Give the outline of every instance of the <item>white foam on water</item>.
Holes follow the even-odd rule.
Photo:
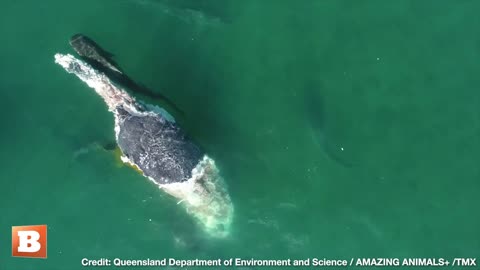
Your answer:
[[[222,179],[213,159],[205,155],[203,158],[192,171],[192,176],[189,180],[184,182],[159,185],[159,187],[169,194],[181,200],[179,204],[183,205],[189,213],[193,215],[206,229],[209,233],[215,236],[223,237],[229,234],[234,209],[223,179]]]
[[[152,178],[143,174],[142,170],[133,162],[125,156],[121,156],[121,160],[125,163],[135,167],[147,178],[164,191],[180,201],[176,203],[183,206],[189,214],[195,217],[200,224],[210,236],[221,237],[225,237],[229,234],[233,216],[234,208],[227,190],[226,185],[217,168],[213,159],[205,155],[203,158],[192,171],[192,177],[185,182],[165,184],[160,184]]]
[[[175,123],[175,120],[173,116],[164,109],[159,106],[150,104],[144,104],[147,109],[151,111],[155,112],[161,115],[167,120],[171,122]]]
[[[178,204],[182,205],[202,226],[206,232],[215,237],[224,237],[228,235],[233,216],[234,209],[224,181],[220,175],[219,171],[215,164],[214,160],[205,155],[191,172],[192,177],[185,182],[166,184],[160,184],[150,177],[146,177],[167,193],[179,200]],[[175,120],[164,110],[157,106],[156,111],[144,111],[145,108],[138,103],[125,91],[119,88],[112,83],[106,75],[97,71],[87,64],[71,55],[55,54],[55,62],[60,65],[68,72],[74,74],[97,92],[105,101],[110,111],[114,113],[115,123],[115,131],[117,142],[119,131],[119,119],[116,108],[120,106],[127,110],[132,114],[137,115],[146,115],[159,114],[163,116],[170,116],[171,120],[167,118],[170,122]],[[122,161],[135,167],[141,171],[138,166],[124,155],[121,156]],[[150,109],[154,107],[151,106],[144,106]]]

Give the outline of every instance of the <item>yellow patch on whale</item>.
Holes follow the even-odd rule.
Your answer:
[[[123,154],[121,150],[117,145],[113,151],[115,158],[117,166],[120,167],[125,166],[125,165],[132,168],[137,172],[142,175],[143,175],[143,172],[137,165],[129,163],[123,162],[124,161],[120,158],[124,155]]]

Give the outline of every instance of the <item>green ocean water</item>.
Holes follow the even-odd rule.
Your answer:
[[[0,115],[0,270],[55,269],[83,269],[81,259],[120,258],[129,259],[198,258],[295,259],[314,258],[347,259],[361,257],[480,257],[480,22],[478,1],[420,1],[260,0],[233,1],[170,0],[46,1],[2,0],[0,5]],[[235,207],[235,214],[229,238],[213,239],[202,232],[176,201],[129,167],[123,166],[114,153],[104,150],[101,146],[114,141],[113,118],[101,99],[86,85],[54,63],[54,53],[73,53],[67,41],[74,33],[84,33],[115,54],[115,59],[130,76],[171,99],[186,113],[180,120],[185,130],[217,161]],[[11,258],[11,225],[48,224],[48,260]]]

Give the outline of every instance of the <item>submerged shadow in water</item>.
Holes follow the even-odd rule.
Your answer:
[[[350,168],[353,166],[352,162],[345,157],[343,153],[344,149],[336,145],[333,140],[328,137],[328,123],[326,114],[327,114],[325,103],[318,86],[313,83],[309,83],[305,89],[305,114],[311,130],[312,139],[318,146],[322,148],[323,152],[332,160],[346,168]]]

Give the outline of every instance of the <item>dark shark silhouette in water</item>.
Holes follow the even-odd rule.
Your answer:
[[[350,168],[354,165],[343,152],[343,148],[338,147],[334,142],[327,134],[327,127],[328,129],[324,100],[312,82],[305,88],[305,102],[306,116],[312,132],[312,137],[317,145],[321,147],[326,155],[332,160],[345,167]]]
[[[176,105],[163,95],[159,94],[136,82],[126,75],[116,62],[112,58],[113,54],[105,50],[90,38],[82,34],[76,34],[71,37],[69,42],[72,47],[81,57],[84,61],[103,73],[114,82],[133,91],[144,95],[153,99],[162,101],[177,112],[184,114]]]
[[[102,49],[98,44],[88,37],[84,35],[80,34],[76,34],[72,36],[69,43],[73,48],[82,58],[91,60],[95,61],[102,66],[111,70],[118,73],[123,74],[121,70],[112,58],[114,55]]]

